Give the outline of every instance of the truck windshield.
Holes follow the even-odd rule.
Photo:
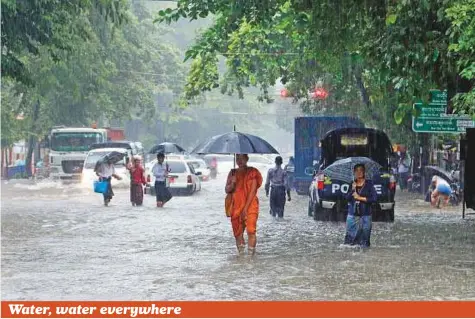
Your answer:
[[[51,138],[51,149],[54,151],[61,151],[65,152],[78,151],[88,151],[90,146],[95,143],[99,143],[104,142],[104,136],[100,133],[74,133],[54,133]]]

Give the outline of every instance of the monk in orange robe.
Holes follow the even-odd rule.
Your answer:
[[[250,255],[254,255],[256,244],[256,237],[257,221],[259,213],[259,201],[257,195],[257,190],[261,187],[263,179],[259,171],[255,168],[246,166],[249,159],[247,154],[237,154],[236,159],[237,169],[232,169],[228,175],[225,192],[232,195],[231,220],[233,231],[236,241],[236,245],[239,253],[242,254],[245,247],[244,230],[247,230],[248,238],[248,251]]]

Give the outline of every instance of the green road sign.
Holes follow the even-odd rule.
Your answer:
[[[475,128],[475,122],[470,117],[452,116],[445,116],[447,117],[423,118],[413,118],[412,125],[412,130],[417,133],[451,133],[456,134],[465,133],[467,128]]]
[[[419,112],[420,112],[418,118],[428,118],[441,117],[446,115],[447,109],[447,105],[436,103],[423,104],[421,103],[416,103],[412,106]]]
[[[431,99],[431,103],[436,103],[443,104],[447,105],[447,91],[433,90],[431,90],[430,93]]]

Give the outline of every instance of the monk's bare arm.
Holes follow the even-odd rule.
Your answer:
[[[254,179],[253,178],[251,185],[246,201],[246,203],[244,209],[246,212],[255,197],[257,193],[257,181]]]

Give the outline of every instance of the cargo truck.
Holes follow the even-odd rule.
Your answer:
[[[320,143],[320,139],[329,131],[337,128],[364,127],[364,123],[357,118],[342,116],[317,116],[313,117],[296,117],[294,123],[295,140],[294,153],[295,167],[294,186],[298,195],[308,195],[310,185],[313,179],[314,171],[318,170],[321,151]]]

